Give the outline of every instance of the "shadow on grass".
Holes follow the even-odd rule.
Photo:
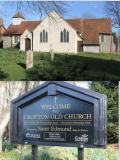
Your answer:
[[[44,152],[42,154],[38,154],[38,160],[61,160],[59,159],[55,159],[51,157],[48,153]],[[32,158],[32,156],[31,155],[28,155],[24,156],[24,159],[27,160],[31,160]]]
[[[9,75],[1,70],[0,71],[0,80],[3,80],[7,78],[8,76]]]
[[[96,80],[100,79],[101,80],[118,79],[116,80],[120,79],[120,63],[119,61],[111,60],[105,60],[97,58],[84,57],[80,56],[78,57],[80,58],[76,57],[78,60],[79,58],[79,64],[81,61],[84,65],[84,66],[81,71],[81,76],[86,77],[87,80],[88,78],[88,80],[92,78],[92,79]],[[79,75],[77,74],[78,79],[79,79]]]
[[[22,63],[18,62],[20,63],[16,63],[24,69],[26,69],[26,64]]]
[[[119,80],[120,78],[120,63],[119,61],[111,60],[107,60],[98,58],[84,57],[81,55],[61,55],[56,54],[55,56],[55,60],[53,62],[44,60],[44,62],[40,62],[27,72],[27,79],[30,80]]]

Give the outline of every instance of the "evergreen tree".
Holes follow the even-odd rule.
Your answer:
[[[119,132],[118,117],[119,115],[118,111],[119,113],[118,100],[118,83],[114,81],[94,81],[90,83],[90,88],[95,91],[106,95],[107,97],[107,135],[108,143],[118,143],[118,136]]]

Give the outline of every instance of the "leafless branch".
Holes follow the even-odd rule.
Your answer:
[[[112,25],[116,28],[120,28],[120,1],[109,1],[108,3],[108,0],[105,4],[105,10],[108,17],[111,17],[112,21]]]

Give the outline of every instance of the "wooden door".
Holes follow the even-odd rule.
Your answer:
[[[25,49],[26,51],[31,50],[31,40],[28,38],[26,38],[25,41]]]
[[[82,52],[83,50],[83,42],[81,41],[77,41],[77,52]]]

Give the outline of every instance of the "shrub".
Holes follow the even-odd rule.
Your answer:
[[[3,151],[10,151],[14,148],[16,148],[16,145],[9,143],[11,142],[7,139],[6,138],[5,136],[3,139]]]
[[[42,62],[36,65],[31,69],[27,70],[27,78],[33,80],[47,80],[45,79],[50,80],[52,79],[52,70],[53,70],[51,65],[50,67],[50,65],[46,60],[44,63]]]
[[[107,130],[109,134],[108,135],[108,143],[118,143],[118,134],[119,132],[118,125],[119,124],[109,123],[107,127]]]
[[[34,67],[33,68],[28,70],[27,73],[27,79],[30,80],[63,80],[76,80],[80,79],[82,73],[85,69],[87,66],[86,62],[85,64],[81,62],[80,64],[76,58],[76,61],[71,60],[74,58],[67,56],[69,55],[57,55],[56,54],[55,59],[52,63],[50,60],[50,57],[46,55],[41,55],[38,63],[34,65]],[[42,57],[42,61],[41,59]]]
[[[47,152],[43,152],[40,157],[41,157],[41,160],[53,160],[55,159],[51,157]]]
[[[107,137],[108,143],[118,143],[119,133],[118,116],[119,118],[118,111],[118,82],[116,81],[93,81],[91,84],[91,89],[98,92],[106,95],[107,97]]]

